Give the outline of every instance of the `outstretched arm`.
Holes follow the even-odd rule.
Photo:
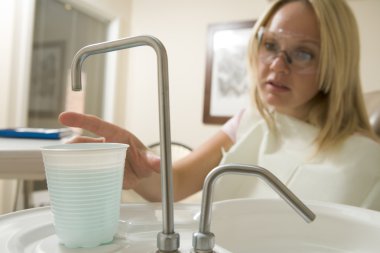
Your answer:
[[[104,121],[93,115],[82,114],[71,112],[60,113],[59,120],[63,125],[81,128],[91,132],[103,138],[96,138],[81,136],[76,137],[69,142],[75,143],[82,142],[106,142],[125,143],[129,145],[125,163],[125,175],[123,185],[125,189],[135,188],[140,178],[149,177],[154,172],[159,172],[160,162],[159,157],[151,153],[133,134],[128,131],[113,124]]]
[[[108,142],[125,143],[129,145],[126,158],[125,167],[125,171],[123,187],[126,189],[134,189],[146,199],[152,201],[160,201],[160,179],[158,175],[160,168],[160,160],[158,156],[150,152],[146,146],[134,135],[130,132],[113,124],[106,122],[95,116],[70,112],[63,112],[59,117],[59,121],[66,126],[81,128],[91,132],[103,138],[97,138],[78,136],[70,142]],[[173,175],[174,199],[179,200],[188,196],[202,189],[204,179],[208,172],[219,164],[222,157],[221,149],[227,150],[231,147],[232,141],[223,131],[219,131],[211,138],[187,156],[173,164]]]

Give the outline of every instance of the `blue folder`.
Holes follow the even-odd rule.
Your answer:
[[[61,139],[61,138],[69,136],[73,134],[73,131],[69,128],[59,128],[55,129],[45,128],[9,128],[7,129],[0,129],[0,137],[15,138],[24,138],[45,139]]]

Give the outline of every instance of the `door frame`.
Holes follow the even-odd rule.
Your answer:
[[[33,32],[36,0],[13,0],[14,7],[13,30],[11,54],[12,56],[11,62],[9,83],[4,84],[8,86],[8,97],[14,99],[8,99],[8,109],[5,117],[6,125],[10,127],[23,126],[27,126],[29,88],[33,38]],[[119,38],[123,32],[121,29],[121,19],[111,8],[104,10],[97,1],[75,0],[59,0],[60,2],[67,3],[93,17],[108,22],[107,33],[107,40],[113,40]],[[117,67],[120,57],[116,54],[107,54],[105,66],[105,81],[106,87],[103,93],[103,110],[102,114],[104,119],[111,122],[115,120],[115,110],[117,101],[114,100],[117,89]]]

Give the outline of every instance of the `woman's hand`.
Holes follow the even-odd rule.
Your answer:
[[[130,132],[113,124],[106,122],[95,116],[91,115],[83,114],[72,112],[64,112],[59,115],[59,122],[67,126],[81,128],[100,136],[100,138],[81,136],[76,137],[70,141],[70,143],[89,142],[105,142],[124,143],[129,145],[127,152],[125,164],[125,171],[124,175],[123,188],[128,189],[133,188],[138,184],[139,180],[150,176],[154,172],[159,172],[160,168],[160,158],[156,155],[150,152],[144,144],[135,136]]]

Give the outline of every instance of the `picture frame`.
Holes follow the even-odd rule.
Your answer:
[[[36,43],[33,45],[30,84],[30,90],[29,113],[30,116],[47,117],[54,117],[62,110],[65,87],[64,83],[65,77],[63,71],[64,67],[65,45],[63,41],[51,41],[53,42]]]
[[[249,91],[250,87],[247,66],[248,62],[247,51],[248,44],[251,31],[255,23],[255,20],[222,23],[218,23],[209,25],[207,33],[207,50],[204,99],[203,122],[207,124],[223,124],[247,105],[249,100]]]

